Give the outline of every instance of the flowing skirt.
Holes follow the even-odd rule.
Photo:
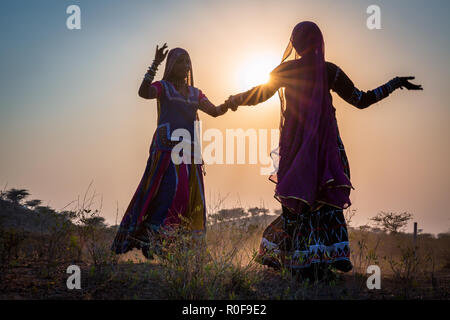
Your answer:
[[[155,135],[150,149],[150,153],[144,173],[123,217],[118,231],[112,245],[112,250],[120,255],[134,248],[142,248],[145,242],[149,241],[148,232],[156,232],[163,227],[177,227],[182,221],[188,221],[188,228],[196,235],[203,236],[206,230],[206,210],[204,192],[202,164],[188,164],[182,163],[178,165],[171,160],[171,150],[158,147],[159,143],[157,135]]]
[[[291,270],[306,271],[316,265],[321,267],[326,266],[330,266],[345,272],[352,270],[352,265],[350,261],[350,252],[347,229],[342,209],[325,205],[313,212],[305,212],[300,215],[293,215],[287,208],[283,207],[283,214],[274,220],[266,229],[263,234],[257,259],[261,263],[277,269],[284,267]]]
[[[282,206],[283,213],[270,224],[264,231],[260,245],[257,261],[265,265],[278,269],[283,267],[295,271],[300,271],[310,275],[314,268],[332,267],[344,272],[352,270],[347,226],[342,209],[325,204],[315,210],[305,209],[300,213],[290,212],[288,208]],[[338,130],[338,139],[337,144],[345,173],[350,180],[350,169],[344,146]]]

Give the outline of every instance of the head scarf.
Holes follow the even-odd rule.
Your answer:
[[[167,58],[163,78],[163,80],[168,80],[170,77],[173,67],[175,64],[178,58],[182,55],[187,55],[189,62],[189,69],[188,74],[185,80],[187,85],[190,86],[194,86],[193,74],[193,70],[191,61],[190,57],[188,53],[185,49],[179,48],[174,48],[169,51]]]
[[[313,211],[325,203],[340,208],[345,208],[351,205],[349,198],[351,183],[344,171],[338,148],[338,133],[334,107],[332,106],[328,90],[328,84],[324,54],[324,43],[322,34],[316,23],[306,21],[297,24],[293,30],[290,41],[283,56],[282,62],[288,60],[295,48],[294,60],[300,58],[298,62],[305,74],[298,92],[286,94],[284,87],[279,92],[281,107],[280,134],[278,169],[277,174],[270,177],[276,183],[275,196],[282,204],[294,212],[299,213],[306,207]]]

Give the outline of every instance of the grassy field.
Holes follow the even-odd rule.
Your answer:
[[[254,262],[263,230],[276,216],[267,215],[267,210],[245,210],[241,208],[218,210],[210,216],[205,247],[201,245],[193,246],[189,236],[180,236],[175,242],[167,243],[163,252],[152,260],[146,260],[140,252],[136,250],[120,256],[112,254],[109,249],[118,226],[107,226],[99,215],[99,210],[91,210],[86,199],[74,210],[57,212],[51,208],[7,199],[4,192],[0,200],[0,284],[0,299],[273,299],[278,300],[307,299],[449,299],[450,287],[450,234],[446,233],[435,236],[419,233],[415,251],[411,234],[399,232],[390,233],[374,227],[349,228],[350,243],[354,269],[347,273],[338,273],[335,280],[316,282],[304,281],[290,274],[288,270],[276,271]],[[366,285],[368,275],[366,271],[369,265],[378,265],[382,271],[381,289],[369,290]],[[81,269],[81,289],[69,290],[65,284],[69,275],[66,271],[69,265],[78,265]]]

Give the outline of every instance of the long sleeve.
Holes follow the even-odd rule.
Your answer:
[[[151,99],[158,98],[160,97],[163,90],[161,83],[159,81],[153,82],[149,82],[148,80],[144,79],[139,89],[138,94],[141,98],[147,99]]]
[[[367,92],[359,90],[345,73],[337,66],[328,62],[329,72],[331,74],[329,84],[330,89],[337,93],[340,97],[350,104],[360,109],[364,109],[377,102],[385,98],[396,89],[400,87],[399,78],[395,78],[380,86],[372,90],[367,91]]]
[[[264,84],[255,87],[245,92],[241,93],[242,97],[242,105],[255,105],[263,102],[267,100],[274,95],[278,88],[270,84]]]
[[[277,92],[279,88],[284,86],[288,80],[291,75],[290,68],[292,67],[290,63],[283,63],[276,67],[270,74],[270,80],[266,83],[255,87],[247,91],[240,94],[241,105],[255,105],[263,102],[267,100],[273,96]]]
[[[211,116],[216,117],[220,116],[227,112],[228,109],[223,105],[219,106],[216,106],[208,100],[208,98],[203,94],[201,90],[200,89],[199,100],[199,109],[204,112]]]

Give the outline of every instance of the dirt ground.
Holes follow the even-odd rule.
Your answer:
[[[80,265],[81,271],[81,289],[68,290],[66,283],[67,279],[66,267],[62,266],[58,267],[49,274],[42,271],[46,269],[44,265],[17,265],[2,274],[0,299],[16,300],[25,299],[81,299],[85,300],[98,299],[168,299],[165,295],[164,281],[159,276],[162,266],[156,263],[120,263],[112,269],[108,267],[102,270],[95,270],[87,265]],[[237,292],[233,298],[242,300],[249,299],[291,300],[328,299],[338,300],[357,299],[432,299],[447,300],[450,296],[450,272],[442,271],[436,273],[434,279],[420,278],[414,280],[407,287],[403,281],[397,281],[387,276],[381,278],[381,289],[368,290],[366,284],[367,276],[351,272],[344,274],[338,273],[336,281],[332,283],[319,283],[311,284],[300,281],[286,280],[279,272],[262,266],[259,271],[260,281],[253,283],[251,287]]]

